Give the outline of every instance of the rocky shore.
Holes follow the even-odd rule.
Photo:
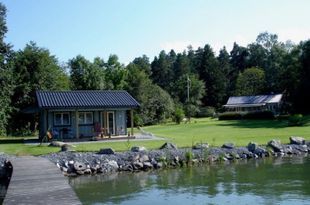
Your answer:
[[[281,142],[277,140],[272,140],[265,146],[260,146],[256,143],[250,142],[247,147],[236,147],[231,143],[227,143],[220,147],[211,147],[207,144],[197,144],[192,148],[183,149],[178,149],[174,144],[166,143],[158,150],[147,151],[144,147],[132,147],[131,151],[121,152],[116,152],[110,148],[105,148],[96,153],[92,152],[83,153],[85,152],[64,151],[68,149],[68,145],[62,145],[61,152],[49,154],[44,156],[56,164],[65,175],[72,176],[87,174],[94,174],[101,173],[106,174],[121,171],[127,171],[131,172],[140,171],[145,171],[153,169],[157,169],[183,166],[202,163],[211,163],[224,161],[228,163],[235,160],[244,160],[254,158],[254,159],[272,156],[299,155],[307,155],[310,151],[310,142],[306,142],[302,137],[290,137],[290,144],[281,144]]]

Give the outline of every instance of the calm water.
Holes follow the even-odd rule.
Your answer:
[[[274,160],[268,159],[244,162],[240,162],[228,165],[223,164],[217,165],[206,165],[197,167],[155,171],[151,172],[129,173],[122,173],[106,176],[101,175],[95,176],[86,176],[68,179],[70,183],[73,187],[83,204],[132,204],[136,205],[155,204],[175,204],[179,205],[188,204],[268,204],[310,204],[310,158],[294,157],[296,158],[279,158]]]

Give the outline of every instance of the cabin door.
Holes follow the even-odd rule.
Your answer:
[[[106,118],[107,126],[107,132],[108,130],[107,134],[110,135],[108,134],[112,135],[115,135],[115,116],[114,112],[110,111],[111,112],[107,112],[107,120]]]

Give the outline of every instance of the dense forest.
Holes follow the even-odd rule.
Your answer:
[[[203,111],[214,110],[220,111],[230,95],[255,95],[260,94],[283,93],[285,97],[285,107],[284,112],[297,113],[310,113],[310,107],[310,49],[310,40],[303,41],[296,45],[290,41],[280,42],[276,34],[265,32],[259,34],[255,42],[251,43],[244,47],[234,43],[232,50],[228,52],[224,46],[217,55],[209,44],[194,50],[190,45],[183,53],[176,53],[173,49],[169,52],[161,51],[152,61],[145,55],[136,58],[127,65],[120,64],[117,55],[112,55],[106,60],[98,57],[91,61],[80,55],[68,60],[66,64],[59,62],[56,56],[51,55],[48,49],[40,47],[33,42],[25,45],[24,49],[14,51],[11,45],[5,42],[4,38],[7,32],[6,17],[6,8],[0,2],[0,135],[13,134],[24,134],[37,128],[37,116],[27,114],[26,110],[35,106],[35,90],[92,90],[96,89],[121,90],[126,90],[140,102],[141,106],[135,113],[135,125],[155,124],[170,118],[178,120],[185,115],[189,117],[199,115],[203,115]]]

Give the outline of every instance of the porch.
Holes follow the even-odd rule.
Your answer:
[[[64,141],[70,141],[107,140],[113,138],[126,138],[130,137],[134,135],[133,128],[133,110],[120,109],[114,110],[87,110],[83,109],[77,110],[62,110],[59,109],[55,110],[45,110],[42,114],[42,119],[47,119],[45,125],[42,122],[40,130],[44,131],[39,135],[41,136],[45,135],[48,131],[52,138],[52,139]],[[127,125],[130,121],[130,130],[127,130]]]

